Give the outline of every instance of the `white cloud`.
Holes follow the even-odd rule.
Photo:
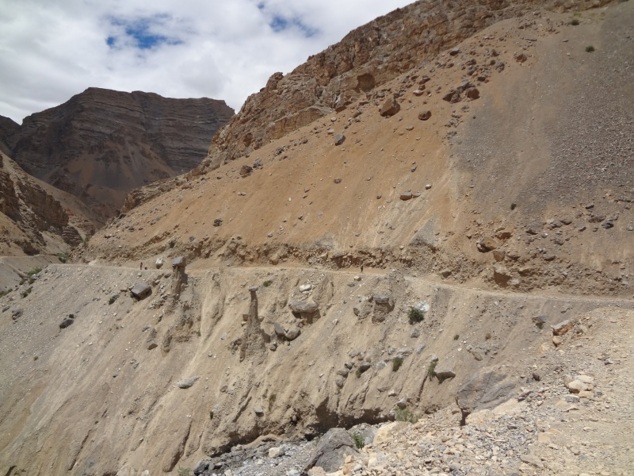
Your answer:
[[[20,122],[25,116],[65,102],[72,96],[91,86],[127,91],[139,90],[155,92],[167,97],[209,97],[226,100],[237,111],[248,95],[258,91],[275,71],[288,72],[316,53],[339,40],[350,30],[394,9],[408,4],[411,0],[222,0],[60,0],[1,0],[0,18],[0,114]]]

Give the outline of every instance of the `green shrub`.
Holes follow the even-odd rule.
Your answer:
[[[27,272],[27,276],[31,277],[35,275],[36,274],[40,273],[42,270],[42,268],[38,267],[35,268]]]
[[[594,52],[595,50],[594,46],[590,45],[588,46],[586,46],[585,51],[588,52]]]
[[[392,361],[392,369],[394,372],[398,371],[400,367],[401,367],[403,362],[403,358],[399,357],[395,357]]]
[[[21,293],[21,297],[24,298],[25,298],[31,293],[32,289],[32,287],[28,287],[26,290]]]
[[[418,419],[410,410],[406,408],[402,409],[400,408],[396,408],[395,411],[395,420],[398,421],[410,422],[411,423],[416,423]]]
[[[431,379],[436,376],[435,369],[437,365],[438,361],[436,360],[432,360],[429,365],[427,371],[427,377]]]
[[[43,270],[42,269],[42,268],[37,267],[27,272],[25,278],[21,279],[20,284],[27,282],[32,285],[35,281],[35,280],[34,276]]]
[[[67,262],[69,258],[69,254],[66,252],[62,252],[64,253],[59,253],[57,256],[59,261],[62,263],[67,263]]]
[[[111,305],[118,299],[119,295],[120,294],[114,294],[116,295],[112,295],[109,299],[108,304]]]
[[[272,280],[267,280],[263,282],[263,287],[268,287],[272,284]]]
[[[188,468],[183,468],[179,467],[178,472],[178,476],[193,476],[194,474],[192,470]]]
[[[365,445],[365,441],[362,435],[356,432],[352,435],[356,448],[359,449],[363,448]]]
[[[576,26],[580,24],[579,20],[576,18],[575,18],[571,20],[570,24],[574,26]]]
[[[359,378],[362,374],[363,373],[359,367],[358,367],[355,372],[356,377]]]
[[[490,340],[492,337],[491,333],[489,332],[487,332],[485,336],[485,340]]]
[[[419,323],[423,321],[425,317],[425,312],[422,310],[415,307],[410,307],[408,314],[410,324],[412,324]]]
[[[454,335],[453,339],[457,341],[458,339],[459,341],[459,334],[455,334],[457,335]]]

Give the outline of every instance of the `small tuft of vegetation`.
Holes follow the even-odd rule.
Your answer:
[[[21,297],[24,298],[25,298],[31,293],[32,289],[33,288],[29,286],[28,288],[21,293]]]
[[[485,340],[490,340],[492,337],[491,333],[489,332],[487,332],[485,336]]]
[[[408,314],[410,324],[412,324],[419,323],[423,321],[425,317],[425,312],[422,310],[415,307],[410,307]]]
[[[194,476],[194,474],[192,470],[188,468],[185,468],[179,467],[178,472],[178,476]]]
[[[62,252],[64,253],[59,253],[57,256],[58,260],[62,263],[67,263],[67,262],[69,259],[69,254],[66,252]]]
[[[10,289],[0,289],[0,298],[4,297],[6,295],[10,292]]]
[[[359,367],[358,367],[355,372],[356,377],[359,378],[361,377],[362,373],[363,373]]]
[[[20,284],[25,284],[23,283],[27,282],[32,285],[35,281],[35,275],[36,275],[42,271],[42,268],[38,267],[35,268],[27,272],[25,277],[20,281]]]
[[[399,370],[403,363],[403,358],[399,357],[395,357],[392,361],[392,368],[393,372],[395,372]]]
[[[588,46],[586,46],[585,51],[588,52],[594,52],[595,50],[594,46],[590,45]]]
[[[43,268],[37,267],[31,270],[26,273],[28,277],[31,277],[41,272]]]
[[[402,421],[406,422],[415,423],[419,420],[418,419],[410,410],[406,408],[402,409],[400,408],[396,408],[395,411],[395,420],[398,421]]]
[[[434,378],[436,375],[435,369],[437,365],[438,361],[436,360],[432,360],[429,365],[427,371],[427,377],[430,379]]]
[[[457,341],[458,339],[459,341],[459,334],[455,334],[453,338],[453,339]]]
[[[512,210],[516,210],[514,209],[518,206],[517,205],[516,203],[511,203],[510,208]]]
[[[267,287],[271,286],[272,282],[272,280],[267,280],[263,282],[263,287]]]
[[[352,435],[356,448],[359,449],[363,448],[365,445],[365,441],[362,435],[356,432]]]
[[[209,416],[210,420],[213,420],[214,416],[214,413],[212,409],[209,413]]]
[[[120,294],[114,294],[116,295],[112,295],[109,299],[108,304],[111,305],[118,299],[119,295]]]
[[[570,23],[570,24],[574,26],[578,26],[580,23],[578,19],[577,18],[573,18]]]

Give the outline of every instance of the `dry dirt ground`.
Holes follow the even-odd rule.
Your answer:
[[[295,132],[211,173],[179,178],[177,187],[116,219],[76,253],[77,265],[52,264],[0,299],[0,474],[130,475],[176,473],[237,444],[248,444],[261,437],[297,439],[317,436],[330,427],[386,423],[406,411],[420,421],[381,428],[375,441],[345,463],[344,474],[632,474],[632,371],[634,192],[632,90],[634,2],[626,2],[579,16],[541,13],[500,23],[403,76],[347,110]],[[473,411],[464,427],[455,397],[467,382],[489,372],[507,384],[491,402],[472,391]],[[218,474],[299,474],[302,464],[265,456],[244,467],[222,468]],[[477,82],[479,98],[452,103],[442,99],[465,82],[472,59],[485,80]],[[179,295],[170,259],[186,255],[188,279]],[[396,92],[402,110],[390,118],[381,118],[377,107]],[[151,285],[153,294],[137,302],[128,291],[139,279]],[[439,358],[434,371],[456,374],[442,382],[427,375],[433,357]],[[554,336],[551,327],[568,319],[573,327],[561,336]],[[423,322],[409,323],[411,308],[425,309]],[[263,163],[245,178],[240,175],[242,165]],[[582,378],[578,395],[566,386]],[[343,145],[333,144],[337,133],[347,136]],[[417,117],[428,109],[432,114],[425,122]],[[258,287],[255,306],[250,287]]]

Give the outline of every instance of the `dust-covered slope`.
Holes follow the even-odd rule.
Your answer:
[[[359,274],[308,269],[214,269],[188,273],[187,284],[175,301],[171,272],[96,266],[51,265],[18,291],[2,298],[0,357],[2,361],[0,395],[0,468],[9,474],[114,474],[121,469],[135,475],[146,469],[153,475],[195,465],[200,459],[268,434],[292,438],[312,437],[332,427],[392,420],[399,401],[417,416],[449,405],[460,386],[481,371],[492,371],[506,382],[501,399],[519,395],[519,383],[539,354],[556,356],[550,327],[567,318],[581,325],[584,313],[593,309],[621,308],[628,323],[634,310],[633,301],[503,294],[436,285],[400,274]],[[152,296],[137,302],[124,289],[140,279],[152,284]],[[445,381],[425,376],[435,356],[437,375],[456,375]],[[411,307],[424,309],[422,322],[409,321]],[[581,331],[590,336],[603,325],[596,319],[592,331]],[[24,297],[19,296],[28,286],[32,290]],[[47,301],[45,310],[37,305]]]

